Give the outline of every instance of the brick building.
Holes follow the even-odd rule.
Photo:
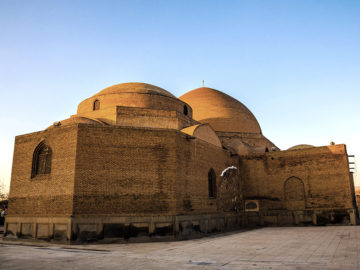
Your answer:
[[[357,211],[352,176],[350,172],[345,144],[320,147],[301,145],[282,152],[263,135],[255,116],[239,101],[219,91],[205,87],[193,90],[178,98],[160,87],[142,83],[126,83],[109,87],[80,103],[76,114],[65,120],[55,123],[45,130],[16,137],[10,190],[8,214],[5,225],[5,237],[64,240],[69,242],[78,241],[117,239],[159,239],[168,238],[183,239],[213,232],[230,230],[244,226],[322,224],[334,223],[355,224]]]

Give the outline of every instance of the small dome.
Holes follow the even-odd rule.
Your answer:
[[[150,94],[161,95],[170,97],[174,98],[176,97],[169,92],[159,87],[150,84],[144,83],[130,82],[132,83],[124,83],[111,86],[106,88],[102,90],[93,96],[109,95],[112,94],[131,93]]]
[[[300,145],[296,145],[287,149],[288,150],[296,150],[303,149],[312,148],[316,146],[305,144],[298,144]]]
[[[221,141],[220,140],[214,131],[209,124],[199,124],[191,126],[190,126],[181,130],[182,132],[195,137],[200,138],[200,139],[217,146],[218,147],[222,147]]]
[[[254,133],[261,134],[261,128],[255,117],[247,107],[237,100],[226,94],[220,91],[206,87],[202,87],[191,91],[178,98],[191,106],[193,110],[193,119],[194,119],[202,123],[209,123],[215,131],[225,132],[248,133]]]
[[[141,108],[157,110],[167,110],[176,111],[183,113],[186,109],[186,113],[190,118],[192,112],[190,107],[182,101],[177,98],[169,92],[159,87],[150,84],[142,83],[123,83],[121,84],[114,85],[104,89],[91,97],[84,100],[79,104],[77,113],[79,114],[88,113],[94,111],[101,111],[110,110],[116,106]],[[98,116],[95,116],[96,119]]]
[[[237,138],[233,138],[226,143],[226,147],[230,149],[230,151],[236,154],[241,155],[246,155],[251,153],[252,151],[251,147],[247,144],[242,141],[241,139]]]
[[[75,123],[79,123],[92,125],[101,126],[105,125],[106,124],[97,119],[93,119],[85,117],[73,117],[60,121],[61,125],[67,125]]]
[[[76,117],[73,117],[56,122],[52,125],[47,128],[48,129],[54,128],[56,126],[65,126],[75,124],[85,124],[97,126],[103,126],[107,124],[97,119],[93,119],[85,117],[80,117],[74,116]]]

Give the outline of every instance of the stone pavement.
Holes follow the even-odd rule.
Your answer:
[[[165,269],[279,269],[360,269],[360,226],[327,226],[325,227],[272,227],[229,233],[193,240],[174,242],[81,245],[69,246],[46,243],[41,244],[33,243],[20,243],[4,241],[0,241],[0,270],[31,269],[82,269]]]

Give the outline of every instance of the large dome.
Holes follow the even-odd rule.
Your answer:
[[[193,119],[194,119],[202,123],[209,123],[215,131],[226,132],[251,133],[256,133],[261,134],[261,129],[255,117],[248,108],[241,103],[241,102],[222,92],[211,88],[204,87],[195,89],[178,98],[191,106],[193,110]]]

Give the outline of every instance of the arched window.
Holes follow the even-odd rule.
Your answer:
[[[52,152],[51,148],[48,146],[43,142],[38,145],[34,151],[33,157],[32,168],[32,172],[31,176],[32,178],[38,175],[46,174],[50,174],[51,170]]]
[[[209,197],[211,198],[215,198],[216,196],[216,175],[213,169],[211,168],[208,173],[208,187]]]
[[[188,115],[188,109],[186,105],[184,105],[183,111],[184,115]]]
[[[94,112],[95,110],[99,110],[100,108],[100,101],[99,100],[95,100],[93,103],[93,108]]]

